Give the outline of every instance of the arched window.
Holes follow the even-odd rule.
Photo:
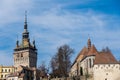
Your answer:
[[[93,60],[93,65],[94,63],[94,58]]]
[[[1,75],[1,78],[3,78],[3,75]]]
[[[80,67],[80,74],[82,77],[83,73],[83,69],[84,68]]]
[[[91,59],[89,59],[89,66],[91,69]]]
[[[7,69],[5,69],[5,72],[7,72]]]
[[[10,68],[9,71],[10,73]]]

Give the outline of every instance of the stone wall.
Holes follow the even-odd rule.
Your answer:
[[[93,77],[94,75],[94,80],[120,80],[120,64],[95,64],[94,67],[93,72],[94,70],[94,74]]]

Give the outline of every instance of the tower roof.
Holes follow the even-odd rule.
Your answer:
[[[27,29],[27,11],[25,11],[25,20],[24,25],[24,29]]]
[[[25,11],[25,17],[24,26],[24,30],[22,34],[22,41],[20,45],[17,40],[16,45],[15,51],[16,50],[20,50],[18,49],[22,50],[20,49],[26,49],[31,48],[32,49],[36,49],[35,45],[35,41],[34,40],[32,45],[30,42],[29,35],[27,23],[27,11]]]
[[[88,39],[88,43],[87,41],[88,49],[88,51],[91,47],[91,41],[89,37]]]

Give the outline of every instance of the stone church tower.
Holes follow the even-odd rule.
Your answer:
[[[16,43],[16,47],[15,47],[13,55],[14,59],[14,66],[17,67],[21,65],[24,66],[31,67],[35,67],[36,69],[37,63],[37,50],[35,44],[35,39],[32,44],[31,42],[30,42],[28,29],[26,28],[28,27],[27,24],[27,16],[25,12],[25,19],[24,26],[24,30],[22,34],[22,41],[19,45],[19,41],[17,39]]]

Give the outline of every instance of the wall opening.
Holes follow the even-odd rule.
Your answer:
[[[83,73],[83,69],[84,68],[80,67],[80,74],[82,77]]]

